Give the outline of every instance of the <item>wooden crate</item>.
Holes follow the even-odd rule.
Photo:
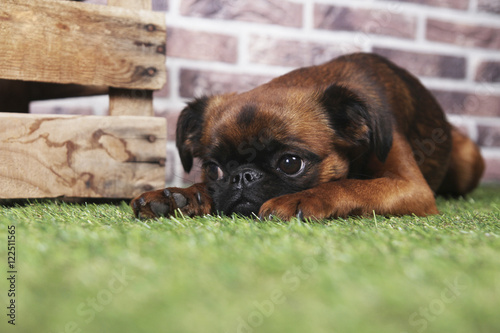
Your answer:
[[[108,0],[108,6],[53,0],[3,0],[0,9],[0,39],[3,45],[0,54],[0,87],[25,87],[37,85],[37,91],[46,91],[46,95],[52,97],[67,97],[99,92],[110,92],[110,117],[37,115],[5,113],[0,103],[0,193],[0,199],[56,197],[130,198],[145,190],[163,187],[166,152],[166,119],[153,117],[152,91],[163,87],[166,81],[165,53],[166,27],[163,14],[150,11],[151,3],[145,0]],[[33,96],[16,96],[28,100]],[[134,9],[118,7],[124,5]]]

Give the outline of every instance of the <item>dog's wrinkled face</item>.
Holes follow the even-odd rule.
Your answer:
[[[216,210],[226,214],[237,213],[245,215],[257,214],[261,205],[269,199],[285,194],[296,192],[316,186],[322,174],[321,163],[330,153],[332,131],[328,124],[328,120],[314,96],[307,96],[287,90],[286,95],[282,94],[271,96],[259,103],[253,101],[250,95],[235,95],[213,101],[208,107],[201,144],[205,147],[202,157],[208,189],[212,194]]]
[[[201,98],[189,104],[180,117],[177,130],[177,144],[184,167],[187,171],[191,170],[193,157],[199,157],[203,162],[204,179],[214,202],[215,210],[226,215],[234,213],[245,215],[258,214],[260,206],[266,201],[275,197],[311,188],[320,183],[346,177],[349,169],[348,158],[341,148],[357,140],[362,142],[368,134],[369,128],[359,119],[347,119],[355,117],[355,111],[342,116],[333,125],[322,94],[308,90],[285,88],[259,89],[243,94],[234,94]],[[358,121],[356,133],[348,131],[352,121]]]

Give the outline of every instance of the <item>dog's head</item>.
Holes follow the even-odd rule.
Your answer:
[[[191,171],[194,156],[200,158],[203,166],[203,176],[215,205],[215,210],[226,215],[234,213],[245,215],[258,214],[260,206],[267,200],[282,195],[309,189],[321,183],[353,176],[353,162],[373,153],[384,162],[392,143],[392,136],[382,113],[372,107],[358,95],[343,87],[334,85],[320,90],[278,87],[264,85],[249,92],[199,98],[190,103],[182,112],[177,125],[177,145],[183,166],[187,172]]]

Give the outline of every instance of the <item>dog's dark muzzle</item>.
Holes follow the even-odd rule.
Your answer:
[[[230,175],[229,180],[231,189],[236,191],[242,189],[240,190],[248,189],[254,186],[259,183],[263,176],[263,173],[251,168],[242,168],[244,169],[238,170]]]
[[[229,176],[224,199],[217,203],[217,209],[227,215],[231,215],[233,213],[246,216],[251,216],[254,214],[258,214],[260,207],[265,200],[262,199],[261,187],[264,174],[260,171],[253,168],[245,167],[241,167],[234,170]]]

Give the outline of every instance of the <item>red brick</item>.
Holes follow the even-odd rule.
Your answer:
[[[498,61],[485,61],[487,62],[482,62],[479,66],[476,75],[476,81],[481,82],[500,82],[500,62]]]
[[[500,159],[498,158],[485,158],[486,166],[485,172],[482,179],[483,182],[500,182]]]
[[[448,8],[464,10],[467,10],[469,5],[469,0],[399,0],[399,2],[405,2],[418,4],[436,7]]]
[[[49,106],[39,105],[36,103],[32,103],[30,106],[30,113],[37,114],[49,114],[72,115],[94,115],[94,109],[90,106],[75,106],[71,107],[65,106]]]
[[[416,35],[417,22],[415,17],[396,13],[392,9],[382,10],[374,10],[356,9],[319,4],[316,4],[314,13],[315,27],[321,29],[340,31],[351,31],[362,32],[368,34],[384,35],[408,39],[414,39]]]
[[[478,10],[480,11],[492,13],[496,14],[500,14],[500,1],[496,0],[478,0]]]
[[[170,96],[170,89],[168,83],[164,85],[162,89],[158,90],[153,92],[153,97],[156,98],[166,98]]]
[[[428,40],[447,43],[467,47],[473,47],[491,49],[500,49],[500,28],[496,28],[484,26],[465,24],[429,19],[427,22],[427,26],[426,37]]]
[[[183,182],[190,185],[193,184],[201,182],[202,177],[202,165],[201,161],[197,158],[195,158],[193,162],[193,166],[191,171],[188,173],[184,173],[182,178]]]
[[[189,98],[196,97],[203,95],[219,94],[231,92],[241,92],[249,90],[270,80],[272,77],[253,75],[243,74],[225,73],[210,71],[204,71],[188,69],[182,69],[180,76],[180,96]]]
[[[152,7],[153,11],[168,11],[168,0],[152,0]],[[84,2],[89,3],[105,5],[107,5],[107,0],[83,0]]]
[[[469,126],[465,125],[464,123],[456,122],[451,121],[452,125],[461,133],[469,137],[470,139],[471,135],[470,131]]]
[[[176,163],[179,163],[179,161],[177,149],[169,147],[167,147],[166,152],[165,176],[165,180],[167,185],[172,183],[178,178],[178,174],[176,172]]]
[[[174,141],[175,143],[176,135],[176,128],[178,117],[179,117],[181,108],[177,109],[179,110],[173,110],[169,109],[165,110],[155,110],[155,116],[159,117],[163,117],[166,118],[167,122],[167,141]]]
[[[375,47],[372,51],[386,57],[400,66],[406,69],[414,75],[428,77],[437,77],[457,79],[463,79],[466,75],[466,59],[463,57],[448,56],[436,54],[430,54],[402,51]]]
[[[219,62],[235,63],[237,60],[237,46],[238,42],[236,37],[220,34],[187,30],[179,28],[169,28],[167,40],[167,57],[177,57],[198,60],[221,61]]]
[[[104,5],[107,5],[107,0],[84,0],[84,2],[89,3]]]
[[[462,115],[484,116],[499,117],[500,115],[500,96],[478,94],[462,92],[450,91],[432,90],[432,92],[441,105],[444,111],[449,114]]]
[[[163,87],[159,90],[153,92],[153,97],[156,98],[162,98],[169,97],[170,95],[170,76],[167,71],[167,81]]]
[[[254,0],[250,1],[232,0],[182,0],[180,10],[182,15],[217,19],[234,20],[267,24],[273,24],[294,27],[302,27],[302,15],[303,5],[285,0]]]
[[[344,53],[360,51],[360,49],[351,44],[347,44],[343,45],[331,43],[323,43],[303,41],[277,39],[259,36],[255,36],[250,40],[249,56],[251,62],[270,65],[294,67],[300,67],[323,63],[332,59]]]
[[[153,0],[152,3],[152,7],[153,11],[168,11],[168,0]]]
[[[500,126],[489,126],[479,125],[478,128],[478,143],[480,146],[489,147],[500,147]]]

